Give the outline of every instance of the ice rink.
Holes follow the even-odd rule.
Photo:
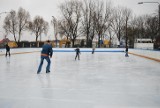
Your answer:
[[[15,54],[10,57],[5,57],[4,55],[0,55],[0,108],[160,108],[160,62],[158,62],[143,58],[132,55],[128,55],[130,56],[126,58],[124,52],[95,52],[95,54],[91,54],[91,52],[81,52],[80,60],[74,60],[75,52],[54,52],[51,61],[51,73],[45,74],[46,60],[43,65],[41,74],[37,74],[37,69],[40,62],[40,52],[32,52],[33,51],[39,51],[42,49],[11,49],[11,52],[23,52],[28,51],[32,53],[19,53]],[[1,49],[1,53],[5,52]]]

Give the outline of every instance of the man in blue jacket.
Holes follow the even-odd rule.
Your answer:
[[[41,71],[44,59],[46,59],[46,60],[48,63],[46,69],[46,73],[49,73],[50,71],[50,66],[51,62],[50,58],[52,58],[53,50],[52,49],[52,45],[51,45],[49,40],[48,39],[47,43],[42,46],[41,56],[41,60],[37,73],[38,75]]]

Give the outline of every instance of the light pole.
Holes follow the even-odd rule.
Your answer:
[[[158,2],[138,2],[138,4],[150,3],[154,3],[158,4],[158,9],[159,21],[159,26],[158,30],[159,34],[159,39],[160,37],[160,3]]]
[[[56,43],[56,48],[57,46],[57,40],[58,42],[57,37],[57,21],[55,17],[53,15],[52,17],[53,19],[53,23],[52,21],[54,28],[54,32]]]

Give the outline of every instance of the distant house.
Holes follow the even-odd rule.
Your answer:
[[[153,49],[154,47],[154,43],[153,45],[152,39],[136,39],[134,43],[134,48],[143,49]]]
[[[9,41],[8,44],[11,48],[17,48],[18,47],[17,43],[13,41]]]
[[[6,38],[1,40],[0,41],[0,48],[4,48],[6,44],[10,41],[8,38]]]
[[[11,48],[15,48],[18,47],[17,43],[13,41],[11,41],[7,38],[6,38],[2,40],[0,40],[0,48],[4,48],[7,43]]]

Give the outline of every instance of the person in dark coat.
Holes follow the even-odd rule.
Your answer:
[[[78,60],[80,60],[80,55],[79,57],[80,53],[80,50],[78,46],[75,50],[76,52],[75,61],[78,56]]]
[[[47,73],[51,72],[50,71],[50,66],[51,62],[50,58],[52,58],[53,50],[52,49],[52,45],[51,45],[49,40],[48,39],[47,43],[42,46],[41,56],[41,60],[37,73],[38,75],[41,71],[44,59],[46,60],[48,64],[47,63],[46,72]]]
[[[5,54],[6,58],[8,54],[10,57],[10,48],[8,44],[6,44],[6,56]]]
[[[128,46],[126,46],[125,54],[126,52],[125,57],[129,57],[128,52]]]

